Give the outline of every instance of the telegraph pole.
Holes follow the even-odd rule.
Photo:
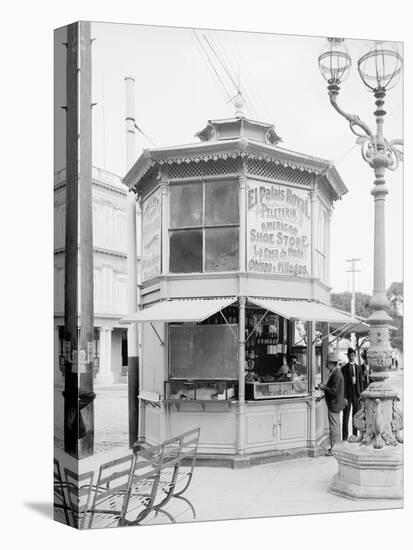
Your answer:
[[[129,422],[129,444],[131,448],[138,436],[139,416],[138,398],[139,388],[139,342],[138,331],[136,323],[131,323],[128,328],[128,400]],[[130,189],[127,198],[127,284],[128,314],[134,314],[138,309],[137,292],[137,254],[136,199],[135,193]],[[133,77],[125,77],[125,119],[126,141],[126,170],[129,170],[135,160],[135,128],[134,85],[135,81]]]
[[[65,368],[64,444],[66,452],[78,458],[83,458],[93,454],[94,442],[94,427],[92,351],[94,314],[93,297],[93,251],[92,210],[91,119],[91,47],[90,22],[78,22],[67,27],[67,82],[66,165],[66,231],[65,254]],[[78,281],[82,290],[79,294]]]
[[[351,314],[354,320],[355,316],[355,273],[361,271],[356,269],[356,262],[360,262],[361,258],[350,258],[352,259],[348,259],[345,261],[351,263],[350,267],[351,268],[345,271],[352,273],[352,291],[351,310]],[[351,334],[351,344],[354,349],[355,346],[355,334],[353,331]]]

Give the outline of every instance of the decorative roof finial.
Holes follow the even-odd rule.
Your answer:
[[[245,115],[243,109],[246,103],[246,100],[242,93],[241,89],[240,74],[240,70],[238,65],[237,74],[237,81],[236,88],[237,92],[236,94],[232,99],[233,104],[236,110],[235,112],[235,116],[239,118],[240,117],[244,117]]]
[[[246,103],[246,101],[242,94],[242,93],[239,89],[236,95],[232,100],[234,106],[236,110],[235,112],[235,116],[238,117],[243,117],[244,113],[243,109]]]

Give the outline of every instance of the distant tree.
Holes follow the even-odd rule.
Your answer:
[[[388,289],[386,293],[388,298],[390,298],[394,296],[403,296],[403,283],[401,282],[392,282]]]
[[[371,296],[367,294],[359,292],[355,292],[355,313],[356,315],[364,318],[368,318],[372,311],[370,307]],[[345,311],[351,312],[351,304],[352,294],[349,292],[343,292],[339,293],[331,293],[331,304],[338,309]]]
[[[392,347],[398,348],[399,350],[403,351],[403,317],[399,315],[392,315],[392,312],[390,312],[391,318],[392,316],[393,326],[397,329],[391,331],[391,343]]]
[[[399,315],[393,310],[390,309],[388,312],[392,319],[392,325],[397,329],[391,331],[391,346],[403,351],[403,316]],[[366,319],[371,315],[372,311],[370,307],[371,296],[365,293],[355,292],[355,314]],[[331,305],[344,311],[351,312],[351,302],[352,294],[349,292],[343,292],[339,293],[331,293]],[[393,282],[389,287],[386,293],[389,298],[393,296],[403,296],[403,283],[397,282]]]
[[[391,343],[392,347],[396,347],[402,351],[403,349],[403,316],[399,314],[395,309],[390,309],[388,314],[392,317],[393,325],[396,329],[391,331]],[[386,293],[388,298],[390,299],[395,296],[399,296],[403,297],[403,282],[392,282],[388,289]]]

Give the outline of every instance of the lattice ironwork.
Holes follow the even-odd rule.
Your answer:
[[[289,412],[280,413],[280,440],[299,439],[304,439],[306,436],[306,415],[305,411],[287,411]]]
[[[298,168],[296,169],[264,160],[256,159],[248,159],[248,174],[275,180],[292,183],[308,187],[311,187],[312,183],[312,174]]]
[[[201,177],[206,176],[239,173],[240,161],[239,159],[228,158],[230,159],[222,159],[196,162],[194,161],[188,162],[183,162],[179,164],[175,163],[170,165],[168,171],[168,175],[170,179],[187,178]]]
[[[273,442],[275,438],[274,431],[274,426],[275,420],[273,414],[269,414],[265,415],[261,414],[262,415],[250,416],[247,417],[247,443],[250,444],[266,443]]]
[[[234,445],[236,436],[236,419],[235,414],[228,413],[226,414],[222,411],[208,414],[193,411],[179,412],[174,412],[170,415],[171,434],[178,434],[191,429],[195,426],[200,427],[200,443],[206,445],[223,444]],[[210,415],[214,415],[216,421],[219,414],[219,430],[213,428],[213,422]]]

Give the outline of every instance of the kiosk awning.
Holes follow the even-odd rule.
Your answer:
[[[336,309],[330,306],[312,301],[302,300],[283,300],[259,298],[250,298],[249,296],[248,300],[255,305],[291,320],[334,322],[344,324],[352,323],[353,320],[350,314]]]
[[[136,322],[152,322],[156,321],[167,322],[201,322],[226,307],[233,304],[237,299],[234,297],[222,299],[175,299],[163,301],[120,319],[119,323],[126,324]]]

